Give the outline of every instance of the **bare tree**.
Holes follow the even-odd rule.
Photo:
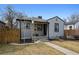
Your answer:
[[[24,17],[25,15],[21,12],[16,12],[16,18],[20,18],[19,19]]]
[[[4,14],[5,21],[6,20],[8,21],[8,25],[11,29],[13,26],[13,21],[16,15],[16,13],[12,6],[8,5],[6,8],[6,12]]]
[[[72,21],[78,21],[79,19],[79,14],[75,14],[77,13],[73,14],[69,17],[67,17],[67,20]]]
[[[14,21],[16,21],[16,18],[21,18],[25,16],[22,12],[18,12],[15,10],[14,9],[11,5],[8,5],[5,10],[7,11],[3,14],[3,17],[6,18],[4,19],[8,21],[7,25],[11,28],[13,27]]]
[[[24,17],[28,17],[22,12],[16,12],[16,15],[15,19],[22,19]],[[17,27],[17,21],[14,21],[13,25],[14,23],[14,27]]]

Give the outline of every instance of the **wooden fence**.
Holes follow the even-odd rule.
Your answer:
[[[0,43],[15,43],[13,42],[18,43],[20,42],[20,33],[19,29],[11,29],[7,28],[4,28],[0,29]]]
[[[75,35],[79,36],[79,29],[74,29],[76,30],[64,30],[65,37],[66,36],[77,36]]]

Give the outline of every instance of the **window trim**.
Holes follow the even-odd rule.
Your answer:
[[[30,29],[30,23],[26,23],[26,29]]]
[[[54,32],[59,32],[59,23],[54,23]]]

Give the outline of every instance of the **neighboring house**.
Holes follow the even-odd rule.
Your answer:
[[[73,20],[75,21],[65,22],[65,28],[63,29],[68,30],[73,29],[71,30],[79,29],[79,20]]]
[[[5,23],[1,21],[0,22],[0,29],[4,28],[5,27]]]
[[[79,20],[72,20],[74,21],[65,22],[64,28],[65,32],[64,32],[66,37],[70,39],[76,39],[74,38],[78,39],[77,38],[79,39]]]
[[[39,17],[35,17],[29,18],[31,17],[26,17],[21,19],[17,19],[17,26],[20,30],[21,40],[24,41],[24,42],[29,40],[32,39],[32,40],[36,38],[36,39],[40,39],[39,38],[43,40],[44,38],[47,39],[45,38],[50,39],[52,39],[56,37],[64,36],[64,21],[57,16],[49,19],[48,20],[42,19],[42,18],[40,15]]]
[[[63,37],[64,35],[64,21],[60,18],[57,16],[54,17],[49,19],[48,18],[49,26],[49,37],[50,39],[58,37]]]

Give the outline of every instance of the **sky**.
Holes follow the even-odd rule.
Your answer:
[[[51,18],[55,16],[58,16],[63,19],[64,18],[66,18],[71,15],[75,13],[79,13],[79,4],[12,4],[10,5],[14,7],[13,8],[17,11],[20,11],[27,15],[27,16],[31,17],[35,16],[33,17],[41,16],[45,19],[47,19]],[[5,12],[5,7],[8,5],[6,4],[0,4],[0,13],[3,12]]]

